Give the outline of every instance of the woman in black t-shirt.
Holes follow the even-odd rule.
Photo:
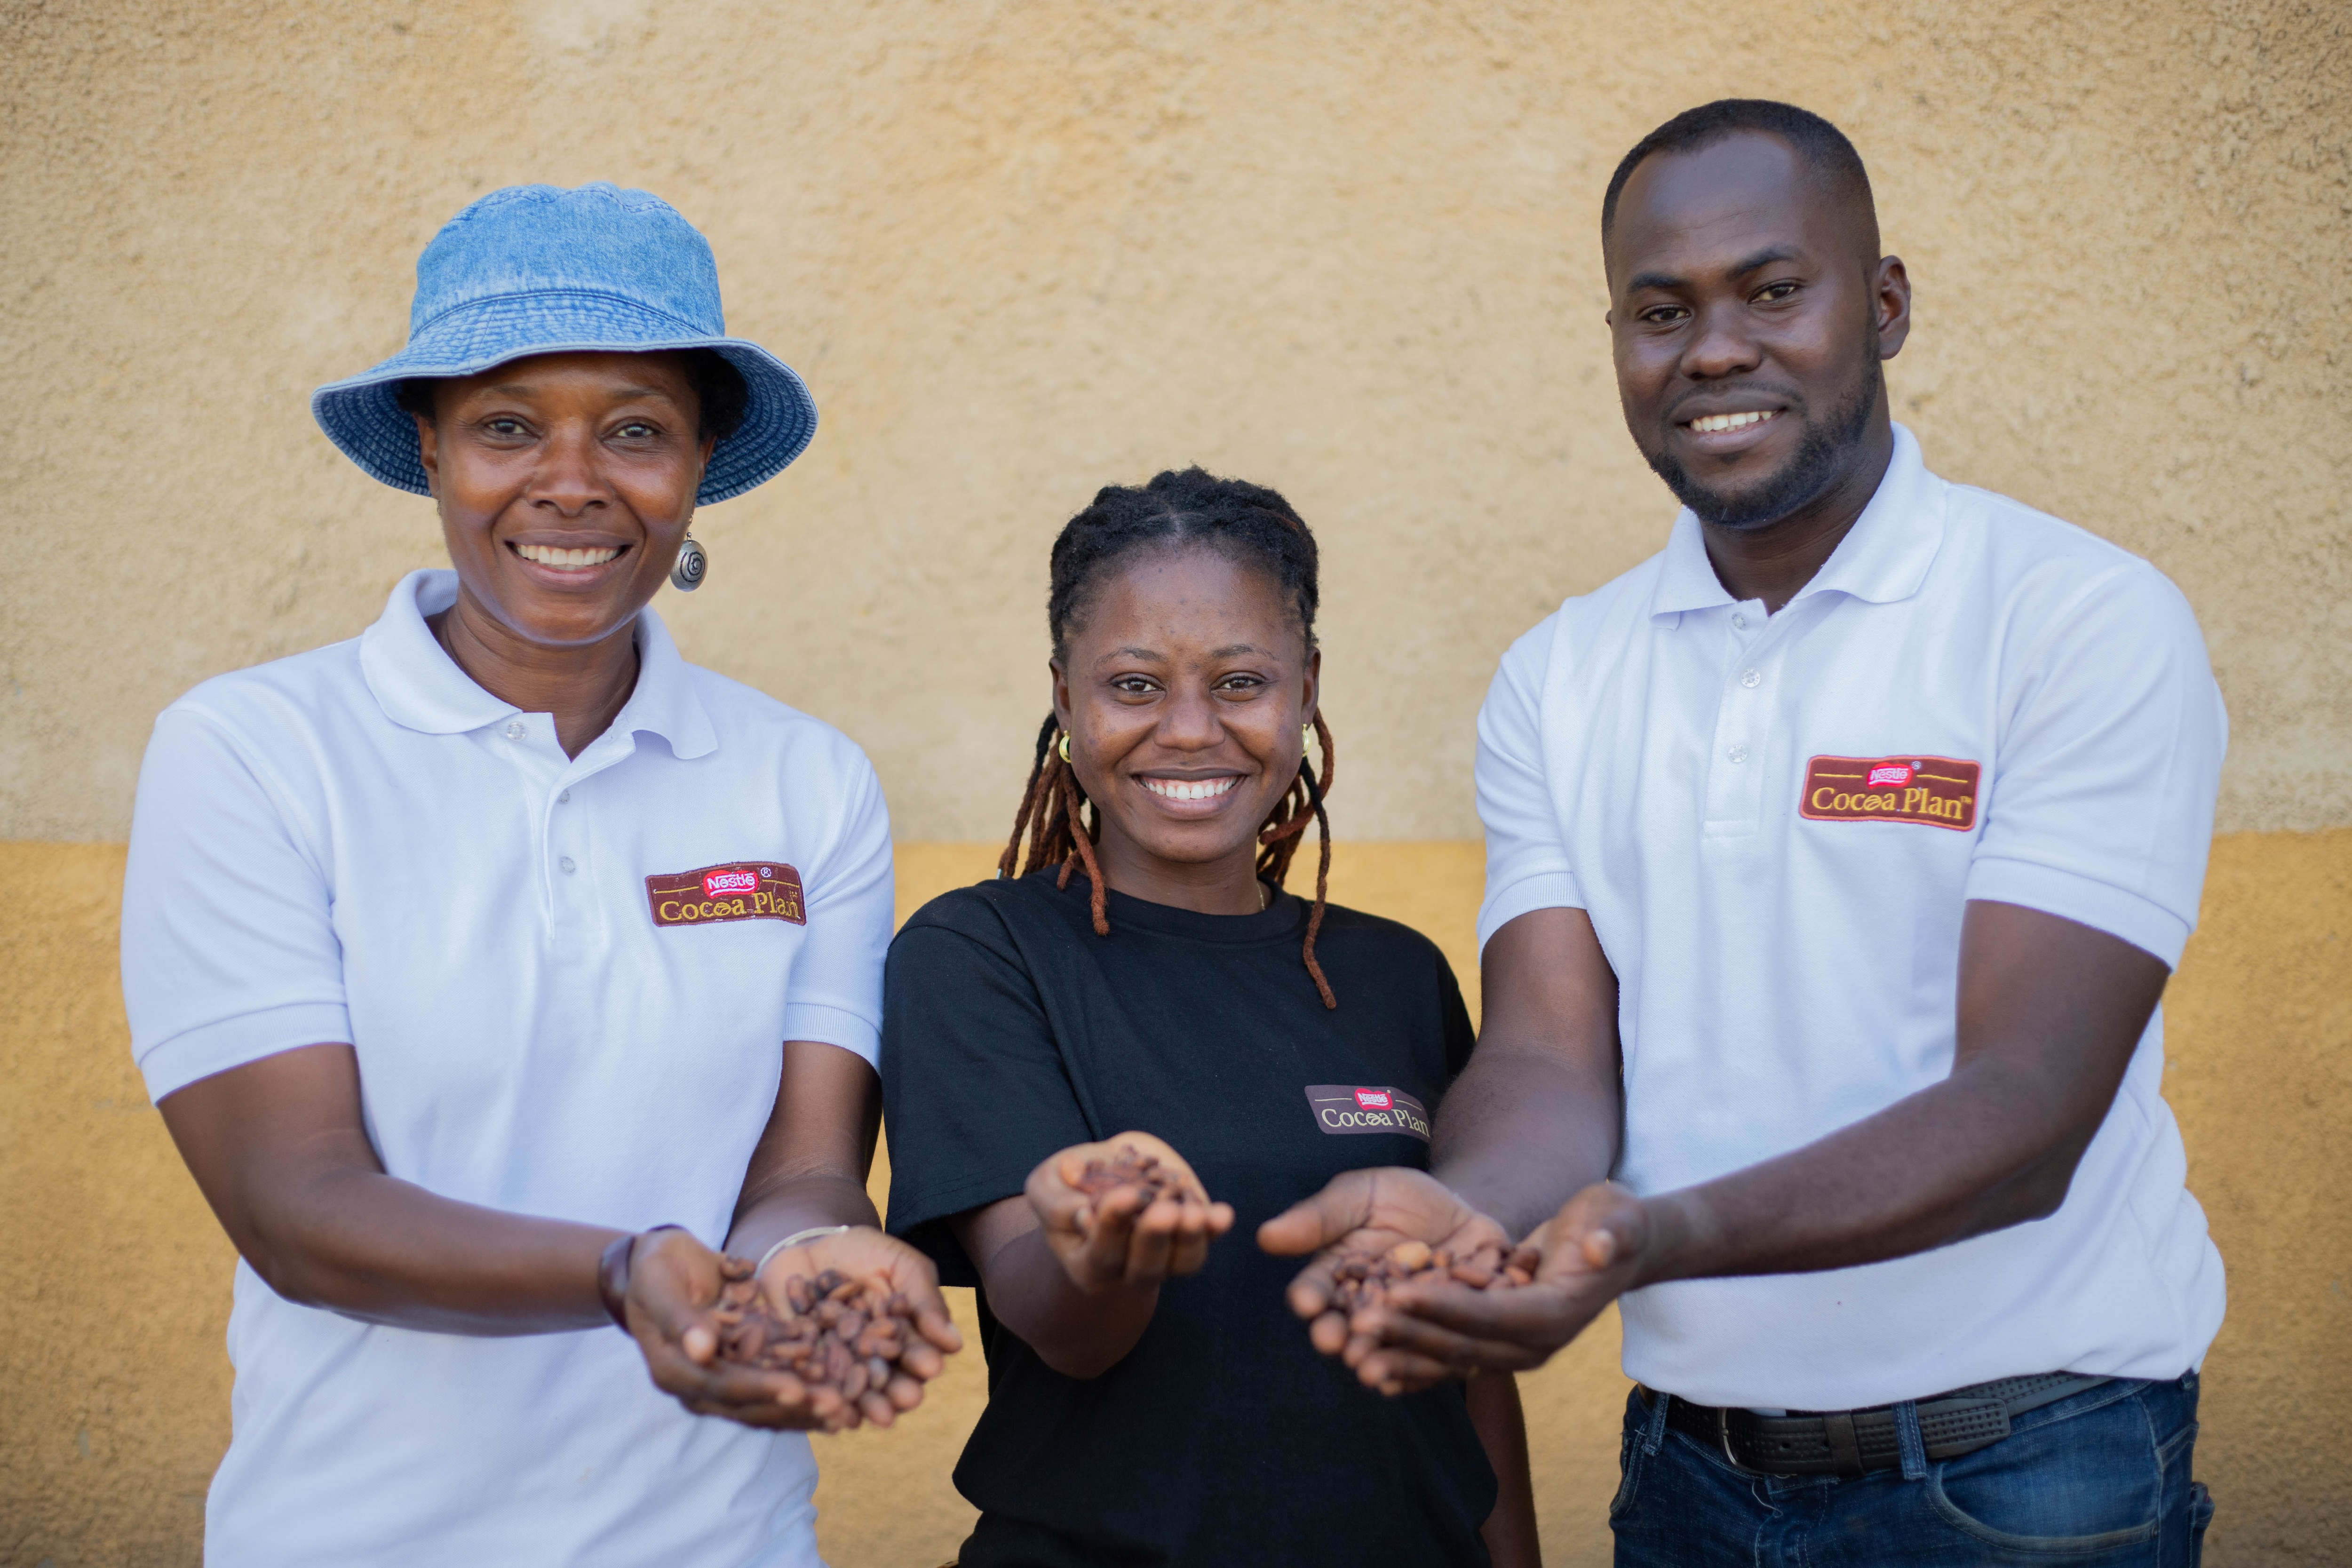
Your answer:
[[[1349,1563],[1535,1564],[1537,1557],[1523,1427],[1514,1383],[1497,1375],[1385,1399],[1316,1352],[1284,1298],[1295,1265],[1239,1237],[1353,1167],[1426,1163],[1429,1118],[1474,1041],[1457,984],[1435,945],[1403,926],[1326,904],[1331,733],[1318,711],[1317,551],[1306,526],[1274,491],[1192,470],[1100,492],[1055,543],[1049,610],[1055,700],[999,879],[932,900],[898,935],[887,962],[882,1067],[892,1168],[888,1226],[937,1259],[943,1283],[978,1285],[991,1399],[954,1476],[981,1515],[962,1565]],[[1132,1184],[1089,1198],[1074,1184],[1087,1162],[1122,1146],[1153,1154],[1177,1175],[1177,1192],[1150,1202]],[[1323,826],[1312,905],[1281,889],[1310,816]],[[1323,752],[1320,777],[1307,763],[1308,733]]]

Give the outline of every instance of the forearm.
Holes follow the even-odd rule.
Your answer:
[[[230,1227],[242,1255],[280,1297],[368,1321],[431,1331],[482,1336],[517,1335],[591,1328],[608,1321],[595,1285],[599,1257],[616,1230],[508,1213],[447,1199],[376,1171],[333,1167],[289,1184],[278,1200],[253,1206],[247,1226]]]
[[[1641,1283],[1676,1279],[1811,1271],[1855,1266],[1915,1254],[2049,1215],[2063,1202],[2072,1173],[2097,1123],[2073,1124],[2053,1105],[2055,1091],[2027,1066],[1995,1059],[1969,1064],[1951,1078],[1801,1149],[1700,1185],[1659,1195],[1643,1205],[1652,1228]]]
[[[1095,1291],[1083,1290],[1074,1282],[1040,1228],[1027,1231],[1004,1244],[982,1268],[990,1310],[1055,1371],[1078,1380],[1097,1377],[1122,1360],[1140,1339],[1157,1306],[1158,1287],[1112,1284]]]
[[[1527,1435],[1516,1378],[1509,1373],[1486,1372],[1471,1378],[1465,1386],[1465,1401],[1471,1420],[1498,1482],[1496,1505],[1480,1532],[1495,1568],[1537,1568],[1540,1559]]]
[[[863,1183],[845,1173],[824,1173],[777,1183],[755,1194],[748,1194],[739,1207],[724,1248],[754,1262],[784,1237],[810,1228],[840,1225],[879,1227],[879,1217]]]
[[[1470,1205],[1499,1222],[1515,1238],[1524,1237],[1554,1213],[1571,1194],[1609,1175],[1617,1152],[1619,1123],[1615,1093],[1597,1094],[1589,1074],[1575,1070],[1551,1053],[1513,1049],[1508,1042],[1482,1040],[1468,1067],[1445,1094],[1433,1131],[1432,1173]]]

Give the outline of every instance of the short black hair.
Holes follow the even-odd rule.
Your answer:
[[[1047,614],[1054,651],[1060,658],[1068,628],[1082,616],[1084,601],[1099,572],[1122,558],[1146,548],[1202,548],[1267,574],[1289,604],[1309,650],[1315,647],[1314,621],[1319,600],[1318,545],[1304,521],[1278,492],[1262,486],[1211,475],[1197,467],[1160,472],[1142,487],[1107,486],[1063,528],[1053,547]]]
[[[1866,169],[1852,142],[1831,121],[1804,109],[1775,100],[1727,98],[1684,110],[1643,137],[1620,161],[1606,188],[1601,209],[1601,232],[1604,243],[1612,230],[1621,194],[1636,168],[1653,154],[1692,153],[1741,132],[1764,132],[1788,141],[1831,194],[1861,204],[1875,231],[1874,202]]]
[[[698,437],[724,440],[739,428],[748,409],[749,389],[736,367],[716,351],[706,347],[674,351],[698,401]],[[397,406],[430,420],[436,414],[434,388],[436,381],[448,378],[421,377],[404,379],[394,384]]]

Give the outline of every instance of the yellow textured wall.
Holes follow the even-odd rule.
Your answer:
[[[1327,700],[1342,742],[1340,896],[1429,929],[1466,973],[1476,861],[1471,834],[1470,721],[1496,654],[1539,615],[1654,550],[1672,509],[1624,437],[1609,372],[1594,227],[1600,190],[1622,149],[1671,111],[1726,92],[1793,98],[1841,121],[1874,167],[1886,236],[1918,285],[1917,328],[1889,384],[1939,471],[2020,496],[2147,554],[2183,584],[2207,628],[2234,727],[2207,920],[2174,989],[2171,1090],[2232,1277],[2231,1313],[2211,1363],[2202,1468],[2221,1499],[2213,1562],[2319,1564],[2352,1538],[2352,1468],[2332,1461],[2352,1418],[2352,1205],[2336,1180],[2352,1131],[2352,552],[2347,335],[2352,333],[2352,25],[2334,0],[1755,0],[1748,5],[1219,0],[513,0],[509,3],[13,0],[0,5],[0,483],[12,570],[0,578],[0,836],[29,841],[119,838],[152,715],[208,674],[353,635],[402,571],[442,559],[429,506],[359,476],[310,424],[305,395],[401,343],[415,254],[448,215],[497,184],[608,178],[660,191],[713,238],[735,326],[798,365],[824,410],[816,444],[782,479],[704,514],[711,585],[661,603],[688,655],[840,723],[876,757],[904,839],[985,839],[1002,831],[1042,705],[1044,546],[1093,488],[1190,460],[1283,487],[1326,541]],[[0,1564],[194,1563],[204,1485],[226,1435],[226,1251],[130,1070],[113,973],[114,845],[0,844]],[[962,1513],[945,1476],[981,1389],[976,1356],[905,1431],[828,1444],[824,1533],[838,1562],[919,1563],[954,1541]],[[1605,1331],[1530,1383],[1548,1542],[1556,1562],[1601,1562],[1618,1380]],[[911,844],[901,877],[908,899],[963,876],[984,854]]]
[[[2041,504],[2153,557],[2202,615],[2235,716],[2224,828],[2352,824],[2352,554],[2347,549],[2352,47],[2341,0],[1663,0],[1639,5],[1266,0],[11,0],[0,8],[0,417],[11,566],[0,585],[0,836],[119,838],[152,714],[203,676],[353,634],[403,569],[438,556],[429,505],[364,479],[310,426],[304,395],[401,343],[415,252],[466,200],[499,184],[609,178],[664,193],[712,237],[736,324],[804,371],[824,415],[814,448],[781,480],[706,515],[711,585],[667,605],[688,654],[840,722],[873,753],[906,837],[992,837],[1040,710],[1044,546],[1095,487],[1192,459],[1286,489],[1328,542],[1328,707],[1351,757],[1352,833],[1391,839],[1469,836],[1471,717],[1500,648],[1544,612],[1655,549],[1672,509],[1623,433],[1608,364],[1595,231],[1599,194],[1622,150],[1675,110],[1730,91],[1794,98],[1841,121],[1874,168],[1888,239],[1917,281],[1917,330],[1890,375],[1898,407],[1942,472]]]
[[[232,1258],[132,1072],[113,968],[120,847],[14,843],[0,854],[0,1563],[59,1568],[154,1568],[198,1562],[203,1490],[227,1436],[228,1369],[222,1351]],[[2230,1277],[2230,1314],[2208,1365],[2198,1469],[2220,1500],[2207,1561],[2220,1568],[2340,1565],[2352,1533],[2352,1468],[2333,1458],[2352,1420],[2352,1199],[2341,1178],[2352,1134],[2352,831],[2226,837],[2216,844],[2202,925],[2167,999],[2170,1059],[2167,1085]],[[985,1392],[976,1347],[900,1428],[821,1440],[820,1540],[838,1568],[926,1568],[947,1558],[971,1519],[948,1476]],[[1548,1562],[1581,1568],[1607,1563],[1606,1502],[1614,1484],[1615,1419],[1622,1396],[1613,1317],[1525,1384]],[[1335,859],[1334,897],[1421,925],[1469,978],[1480,867],[1476,844],[1342,844]],[[899,849],[900,915],[938,891],[986,873],[992,847],[909,845]],[[969,1334],[971,1292],[952,1291]]]

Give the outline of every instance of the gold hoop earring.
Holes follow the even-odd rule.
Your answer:
[[[1070,733],[1066,730],[1061,736],[1056,748],[1059,758],[1066,764],[1070,764]]]

